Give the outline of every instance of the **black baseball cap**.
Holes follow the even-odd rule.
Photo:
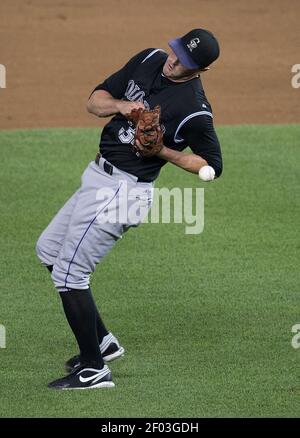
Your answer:
[[[193,29],[184,36],[169,41],[168,43],[180,61],[186,68],[193,69],[205,68],[218,58],[220,53],[219,43],[214,35],[210,31],[203,29]]]

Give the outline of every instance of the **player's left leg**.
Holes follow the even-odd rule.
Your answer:
[[[125,350],[120,344],[117,338],[110,332],[100,342],[99,335],[98,336],[100,351],[104,362],[107,363],[117,359],[124,356]],[[66,361],[65,366],[66,371],[69,373],[73,372],[78,369],[81,365],[81,357],[79,353]]]

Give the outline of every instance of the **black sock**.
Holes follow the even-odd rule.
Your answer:
[[[80,351],[81,359],[83,363],[99,369],[103,367],[104,363],[100,352],[96,326],[96,316],[97,316],[95,304],[91,292],[90,288],[83,290],[70,289],[66,292],[61,292],[60,294],[67,319],[77,341]]]
[[[108,335],[109,331],[106,328],[104,324],[97,308],[95,304],[96,312],[96,325],[99,342],[99,344],[100,344],[105,336]],[[46,266],[50,273],[52,273],[53,269],[53,265],[50,265]]]
[[[101,343],[104,337],[105,336],[109,333],[104,324],[102,320],[98,310],[96,306],[95,305],[96,311],[96,324],[97,332],[99,343]]]

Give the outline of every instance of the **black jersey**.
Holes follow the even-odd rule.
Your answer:
[[[156,105],[161,105],[161,123],[164,134],[163,139],[164,145],[172,149],[181,151],[189,146],[193,152],[199,155],[209,163],[215,170],[217,177],[222,173],[222,157],[219,142],[213,126],[213,118],[211,106],[206,98],[200,79],[195,78],[185,82],[174,82],[163,76],[162,69],[168,55],[162,49],[146,49],[135,56],[120,70],[109,77],[92,91],[104,89],[111,94],[114,98],[126,100],[143,102],[146,108],[152,108]],[[100,151],[104,158],[120,169],[148,181],[153,181],[159,175],[160,169],[167,162],[157,157],[145,158],[134,152],[132,146],[134,139],[134,126],[122,114],[117,113],[103,129],[100,141]]]

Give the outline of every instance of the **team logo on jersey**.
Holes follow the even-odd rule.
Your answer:
[[[128,100],[133,101],[144,102],[145,92],[141,90],[139,86],[136,84],[135,84],[134,80],[129,80],[126,91],[125,92],[125,96]]]
[[[129,101],[134,102],[142,102],[146,109],[150,109],[150,106],[146,99],[144,99],[145,95],[144,91],[140,89],[139,85],[136,84],[134,80],[130,79],[128,82],[124,97],[128,99]],[[127,125],[126,127],[121,127],[118,132],[118,137],[120,141],[125,144],[134,144],[135,128],[134,124],[130,121],[126,121]],[[166,130],[164,125],[161,125],[162,132],[164,134]]]
[[[194,49],[195,49],[200,42],[200,39],[198,38],[194,38],[190,41],[191,42],[187,44],[187,46],[191,53],[193,50]]]

